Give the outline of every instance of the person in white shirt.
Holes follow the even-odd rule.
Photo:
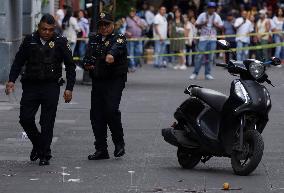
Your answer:
[[[195,26],[196,18],[195,20],[194,12],[193,10],[189,10],[188,13],[188,15],[184,15],[185,20],[187,21],[185,27],[185,37],[187,37],[186,46],[186,51],[189,53],[194,51],[195,46],[195,42],[194,37],[198,36],[197,35],[197,30]],[[194,66],[194,55],[188,55],[187,58],[187,65],[190,66]]]
[[[56,12],[55,16],[57,19],[57,21],[60,27],[62,26],[62,21],[64,17],[65,16],[64,11],[63,9],[58,9]]]
[[[270,34],[268,34],[270,31],[271,27],[271,23],[270,19],[267,18],[266,12],[265,10],[261,10],[259,11],[260,17],[256,24],[256,33],[258,33],[257,37],[257,41],[259,45],[265,45],[269,43],[270,38]],[[269,56],[268,49],[260,49],[262,50],[257,50],[257,53],[256,58],[259,60],[264,60],[268,59]]]
[[[81,30],[81,34],[80,32],[79,37],[84,38],[88,38],[90,30],[89,27],[89,21],[86,17],[85,19],[85,14],[84,10],[80,10],[78,13],[78,24]],[[78,51],[79,51],[79,55],[82,59],[84,57],[87,47],[87,41],[86,39],[84,40],[78,41],[79,45],[76,46],[79,46]]]
[[[64,18],[62,22],[63,36],[65,36],[67,39],[72,51],[72,53],[74,53],[75,45],[76,47],[77,37],[77,33],[81,31],[80,27],[79,26],[76,18],[72,16],[73,14],[72,8],[68,7],[66,10],[66,13]]]
[[[147,23],[149,26],[153,24],[155,16],[154,14],[155,10],[155,7],[152,5],[150,5],[149,8],[145,13],[145,19]]]
[[[203,52],[204,51],[211,51],[216,50],[217,30],[221,30],[223,27],[223,23],[220,16],[215,12],[216,10],[216,3],[214,2],[209,2],[207,5],[207,12],[204,12],[199,15],[196,21],[196,27],[200,29],[200,37],[199,42],[197,47],[197,51]],[[211,80],[215,78],[211,75],[211,66],[214,62],[214,60],[215,54],[209,54],[207,60],[205,60],[205,55],[197,55],[195,62],[195,66],[193,74],[190,77],[190,79],[196,79],[197,76],[203,63],[205,66],[205,79],[210,80]]]
[[[274,16],[272,20],[276,27],[275,32],[280,32],[274,35],[274,42],[277,43],[281,43],[283,40],[283,34],[280,33],[282,31],[284,22],[284,13],[282,8],[278,8],[278,9],[275,16]],[[277,46],[275,50],[275,54],[274,56],[278,58],[283,59],[284,50],[282,46]],[[281,66],[280,64],[279,68]]]
[[[149,6],[149,11],[148,9],[145,13],[145,19],[147,23],[148,27],[148,32],[147,30],[146,36],[149,38],[153,38],[153,24],[155,16],[155,7],[152,5]],[[153,42],[148,42],[144,44],[150,44],[151,46]],[[146,48],[146,45],[145,46]]]
[[[247,47],[250,43],[250,37],[245,35],[254,31],[254,27],[250,20],[248,19],[247,18],[247,11],[243,10],[241,14],[242,16],[236,19],[234,26],[236,30],[236,35],[237,35],[236,39],[237,45],[237,49],[242,49],[240,48]],[[248,58],[249,51],[247,50],[237,50],[237,59],[238,61],[242,61]]]
[[[155,16],[154,21],[154,31],[153,29],[154,34],[154,38],[159,40],[156,40],[155,43],[155,55],[157,55],[164,54],[166,50],[166,45],[165,40],[167,39],[167,35],[168,25],[167,20],[165,17],[166,12],[166,8],[163,6],[162,5],[159,9],[159,13]],[[163,63],[164,56],[156,56],[155,58],[155,62],[154,67],[161,68],[161,67],[165,67]]]
[[[60,27],[62,27],[62,22],[64,18],[66,13],[66,9],[70,8],[71,7],[67,5],[63,5],[63,8],[62,9],[58,9],[55,14],[55,16],[57,19],[57,21]]]
[[[62,9],[58,9],[55,13],[55,16],[54,17],[56,21],[56,25],[55,32],[59,34],[62,34],[62,22],[65,16],[66,10],[69,6],[65,5],[64,4]]]

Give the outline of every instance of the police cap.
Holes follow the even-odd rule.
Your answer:
[[[98,23],[100,24],[101,23],[113,23],[114,21],[114,19],[112,15],[108,13],[104,12],[101,12],[99,15],[99,19]]]

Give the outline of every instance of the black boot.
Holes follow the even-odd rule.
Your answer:
[[[38,151],[39,159],[40,157],[39,166],[41,166],[50,165],[49,160],[50,160],[52,156],[51,157],[51,152],[49,148],[49,151],[44,151],[42,150]]]
[[[88,159],[91,160],[97,160],[108,159],[110,158],[108,152],[108,150],[104,149],[102,150],[96,150],[96,151],[95,153],[88,156]]]
[[[123,144],[118,144],[116,145],[115,146],[114,156],[116,157],[120,157],[124,155],[125,153],[125,147],[124,149],[125,145]]]
[[[52,158],[51,152],[50,148],[45,154],[46,159],[49,160]]]
[[[50,164],[48,159],[46,158],[41,158],[39,164],[39,166],[43,166],[48,165]]]
[[[33,148],[30,154],[30,161],[36,161],[39,157],[37,150],[34,148]]]

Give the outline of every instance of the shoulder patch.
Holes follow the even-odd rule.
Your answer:
[[[37,41],[34,34],[30,34],[32,35],[28,35],[25,37],[23,42],[33,44],[37,44]]]
[[[66,37],[62,36],[57,36],[55,40],[55,43],[59,43],[60,45],[64,45],[68,43],[68,41]]]
[[[63,35],[59,35],[57,36],[55,37],[59,39],[62,38],[67,38]]]

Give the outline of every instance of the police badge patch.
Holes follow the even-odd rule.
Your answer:
[[[120,44],[124,42],[123,39],[119,38],[117,39],[117,43],[121,43]]]
[[[52,40],[49,44],[49,47],[52,48],[53,48],[55,44]]]
[[[101,18],[104,18],[105,17],[105,13],[102,12],[100,15]]]

